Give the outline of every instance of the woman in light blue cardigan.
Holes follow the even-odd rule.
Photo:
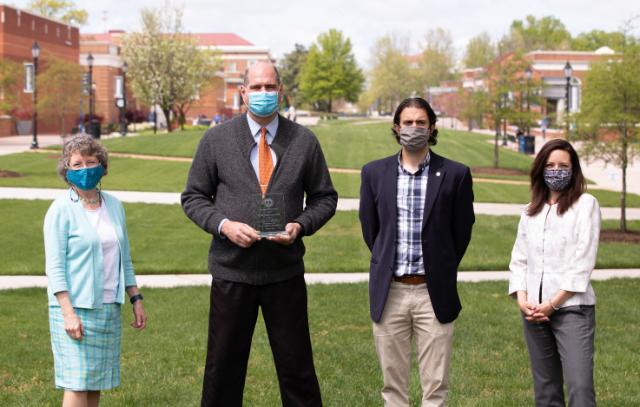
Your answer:
[[[141,330],[147,323],[141,295],[138,290],[132,263],[123,206],[115,197],[100,191],[98,184],[108,169],[108,154],[100,143],[85,135],[78,135],[65,142],[58,165],[58,173],[71,187],[52,203],[45,217],[44,226],[46,269],[48,279],[49,317],[55,372],[55,386],[64,389],[63,406],[98,406],[101,391],[117,387],[120,382],[121,305],[125,303],[125,290],[133,307],[134,320],[131,327]]]

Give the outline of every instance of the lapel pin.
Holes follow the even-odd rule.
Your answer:
[[[440,176],[442,174],[439,172],[440,171],[436,172],[436,176]]]

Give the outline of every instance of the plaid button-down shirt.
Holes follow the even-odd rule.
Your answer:
[[[410,173],[402,166],[400,153],[398,157],[397,196],[397,228],[395,270],[395,276],[425,274],[422,249],[422,241],[421,237],[423,217],[426,195],[430,154],[428,154],[415,173]]]

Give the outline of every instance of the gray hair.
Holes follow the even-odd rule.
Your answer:
[[[97,141],[90,136],[85,134],[78,134],[80,135],[71,136],[64,142],[61,155],[58,161],[57,170],[58,175],[68,184],[70,185],[66,177],[66,174],[69,168],[69,161],[74,153],[78,153],[84,156],[95,156],[103,167],[106,173],[108,166],[108,153],[101,143]]]
[[[243,78],[243,85],[246,86],[248,85],[248,76],[249,70],[258,64],[268,64],[272,66],[275,72],[276,76],[277,85],[280,86],[281,84],[281,80],[279,72],[276,66],[272,61],[268,60],[260,60],[258,61],[252,65],[248,66],[245,70]]]

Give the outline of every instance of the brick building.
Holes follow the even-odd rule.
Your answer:
[[[78,62],[89,72],[88,59],[89,53],[93,57],[92,76],[95,113],[103,119],[103,123],[117,123],[120,119],[120,112],[115,100],[120,97],[119,92],[121,88],[117,82],[122,80],[123,74],[122,69],[124,60],[121,55],[121,44],[125,32],[120,30],[113,30],[103,34],[80,34],[80,50]],[[128,89],[127,96],[128,110],[140,108]],[[85,111],[89,111],[88,106]]]
[[[77,61],[79,53],[79,31],[77,27],[5,5],[0,4],[0,59],[7,59],[27,66],[32,65],[33,61],[31,50],[34,42],[38,42],[40,48],[39,73],[42,73],[51,57],[73,62]],[[15,122],[17,118],[29,121],[33,110],[32,95],[21,91],[17,109],[18,117],[0,119],[0,136],[14,134],[16,130]],[[38,123],[39,133],[50,133],[59,131],[55,119],[44,118],[39,114]],[[20,90],[24,89],[25,74],[20,77]],[[68,121],[71,127],[74,120],[71,116]]]
[[[563,127],[566,105],[567,81],[564,71],[565,64],[569,62],[572,68],[569,90],[569,113],[579,112],[581,104],[582,92],[586,76],[591,64],[605,58],[610,58],[615,55],[614,51],[607,47],[603,47],[593,52],[573,51],[533,51],[524,55],[524,59],[531,70],[531,83],[539,83],[539,88],[529,90],[537,96],[538,103],[531,103],[530,108],[539,118],[546,117],[550,127]],[[505,54],[497,58],[489,65],[485,67],[471,68],[462,70],[459,80],[454,82],[449,81],[428,89],[427,96],[435,109],[440,110],[448,116],[458,116],[461,105],[460,97],[472,91],[487,91],[489,86],[489,79],[492,74],[492,67],[508,62],[514,54]],[[524,71],[518,75],[522,84],[514,86],[508,97],[514,104],[522,100],[520,92],[524,92],[526,81]],[[540,134],[540,129],[532,129],[532,134]],[[509,126],[509,132],[515,132],[515,126]],[[557,134],[562,134],[562,130],[558,130]]]
[[[187,122],[201,115],[211,118],[216,115],[230,117],[240,112],[242,104],[239,91],[245,68],[259,60],[272,60],[267,48],[259,47],[233,33],[202,33],[189,35],[196,40],[198,48],[217,52],[222,62],[221,70],[216,73],[210,84],[199,91],[187,114]],[[86,66],[89,52],[93,57],[93,81],[95,85],[96,113],[104,118],[105,123],[117,122],[119,111],[115,105],[117,88],[116,84],[122,74],[123,57],[121,53],[121,46],[126,32],[119,30],[112,30],[104,34],[81,34],[79,63]],[[136,102],[128,90],[127,97],[129,108],[149,109]]]

